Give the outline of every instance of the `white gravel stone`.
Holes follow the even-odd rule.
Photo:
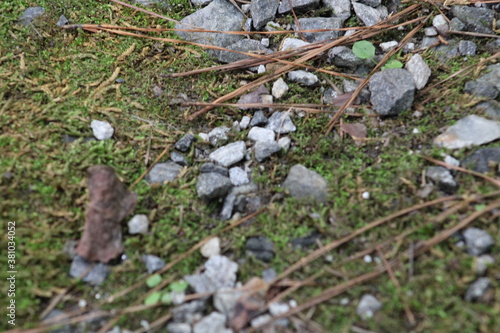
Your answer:
[[[148,217],[145,215],[141,214],[137,214],[130,220],[129,220],[128,224],[129,234],[145,234],[148,232],[149,222]]]
[[[274,82],[272,89],[272,95],[277,99],[278,99],[282,97],[288,92],[289,88],[288,86],[282,78],[280,78]]]
[[[311,44],[308,42],[306,42],[300,39],[294,38],[285,38],[280,47],[280,51],[291,50],[292,50]]]
[[[428,27],[424,29],[424,34],[429,37],[433,37],[438,35],[438,33],[435,27]]]
[[[248,128],[248,127],[250,123],[251,119],[249,116],[243,116],[240,122],[240,127],[241,129],[245,129]]]
[[[270,43],[270,39],[268,38],[262,38],[261,40],[261,44],[265,47],[269,47]]]
[[[237,141],[221,147],[209,155],[209,158],[213,161],[225,167],[228,167],[242,160],[245,156],[247,150],[244,141]]]
[[[319,81],[318,77],[314,74],[307,72],[303,70],[298,70],[294,71],[290,71],[288,74],[288,77],[291,81],[299,83],[308,86],[312,86],[318,83]]]
[[[382,306],[382,305],[374,296],[369,294],[365,294],[360,301],[357,308],[357,314],[363,319],[368,319],[372,317],[373,317],[374,313],[379,310]]]
[[[220,238],[216,237],[214,237],[201,247],[200,251],[203,257],[209,258],[215,255],[219,255],[221,250],[220,245]]]
[[[265,73],[266,69],[264,65],[259,65],[257,71],[258,75],[259,74]]]
[[[460,166],[460,161],[449,155],[446,155],[444,159],[444,162],[447,164],[458,167]]]
[[[249,131],[247,138],[257,142],[258,141],[274,141],[275,139],[275,132],[271,129],[263,128],[255,126]]]
[[[106,140],[112,137],[114,131],[113,127],[109,123],[105,121],[93,120],[91,123],[90,127],[92,128],[94,136],[99,140]]]
[[[291,141],[290,137],[286,136],[284,137],[283,137],[278,140],[278,144],[282,149],[282,150],[286,152],[290,149]]]
[[[398,45],[398,42],[396,41],[390,41],[388,42],[380,43],[379,46],[384,52],[387,52]]]
[[[446,19],[445,19],[443,15],[439,14],[440,15],[435,16],[432,22],[433,27],[438,28],[440,26],[444,25],[448,25],[448,23]]]
[[[250,182],[248,175],[249,174],[242,169],[243,168],[238,167],[234,167],[230,169],[229,170],[229,177],[231,181],[231,182],[234,186],[238,186],[246,184]]]
[[[370,199],[370,193],[368,192],[363,192],[362,194],[362,198],[366,200]]]
[[[413,76],[415,82],[415,86],[418,90],[422,89],[426,85],[429,78],[431,74],[431,70],[419,54],[415,54],[406,64],[405,67]]]

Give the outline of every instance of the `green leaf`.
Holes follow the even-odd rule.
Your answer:
[[[161,292],[154,292],[145,299],[144,304],[147,305],[151,305],[155,304],[159,302],[161,297]]]
[[[172,303],[172,298],[170,294],[171,293],[164,293],[161,297],[161,303],[166,304],[167,304],[167,305]]]
[[[401,62],[397,60],[391,60],[385,64],[381,69],[384,70],[384,69],[397,68],[402,68],[403,66],[402,62]]]
[[[186,290],[188,286],[188,284],[186,281],[182,280],[170,284],[170,289],[174,292],[178,292],[178,293],[182,292]]]
[[[156,274],[148,278],[146,282],[147,286],[151,288],[155,287],[161,283],[162,279],[162,278],[160,275]]]
[[[355,43],[354,44],[352,48],[353,53],[359,58],[364,59],[366,59],[374,57],[375,53],[375,48],[373,44],[367,41],[359,41]]]

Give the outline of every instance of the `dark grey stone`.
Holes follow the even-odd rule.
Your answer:
[[[92,263],[88,261],[84,258],[78,255],[73,258],[73,261],[71,265],[69,274],[74,278],[82,278],[82,280],[90,284],[95,285],[101,285],[105,280],[107,276],[110,272],[108,266],[102,263]],[[87,274],[83,278],[81,275],[92,265],[94,265]]]
[[[321,0],[322,4],[328,9],[332,9],[334,14],[336,17],[340,17],[344,19],[348,19],[351,15],[351,1],[349,0]]]
[[[67,24],[68,24],[69,21],[67,19],[64,15],[61,15],[59,18],[57,23],[55,24],[60,27],[61,27]]]
[[[322,103],[327,104],[333,105],[335,103],[335,99],[340,95],[332,88],[328,88],[324,91],[322,99]]]
[[[257,141],[254,146],[254,151],[256,160],[260,162],[261,162],[273,154],[279,152],[281,149],[281,147],[277,142],[273,141]]]
[[[314,17],[312,18],[302,18],[298,20],[302,30],[330,29],[341,29],[344,22],[344,18],[334,17],[330,17],[326,18],[320,17]],[[334,31],[314,32],[307,32],[301,33],[307,41],[312,43],[334,39],[340,37],[342,34],[342,32],[333,30]],[[298,30],[298,26],[293,29]]]
[[[466,292],[465,299],[465,300],[469,302],[473,302],[479,300],[491,286],[490,279],[488,278],[483,277],[478,279],[473,283],[470,285]]]
[[[340,47],[335,47],[329,50],[328,55],[328,60],[334,65],[338,67],[347,68],[353,70],[364,63],[364,60],[356,56],[350,48],[343,46],[338,46]]]
[[[500,120],[500,102],[499,102],[495,100],[492,100],[480,103],[475,107],[477,111],[483,113],[487,115],[491,118],[495,120]]]
[[[218,173],[203,173],[198,176],[197,181],[196,187],[198,196],[203,199],[208,200],[217,198],[222,197],[228,193],[232,186],[230,179]]]
[[[494,241],[492,237],[485,231],[474,227],[466,228],[462,233],[462,234],[466,244],[467,252],[471,255],[475,256],[479,256],[485,253],[494,245]]]
[[[327,200],[328,192],[328,184],[324,178],[318,173],[308,169],[302,165],[298,164],[291,168],[287,177],[282,186],[289,191],[291,195],[306,202],[312,200],[320,202],[324,202]]]
[[[458,186],[450,171],[446,168],[439,166],[431,166],[426,168],[426,177],[433,181],[433,183],[437,185],[441,190],[447,193],[453,193],[457,190]]]
[[[237,42],[226,47],[227,49],[241,52],[263,54],[269,54],[273,52],[261,44],[261,42],[253,39],[244,39]],[[235,62],[241,60],[250,58],[250,56],[239,53],[232,52],[226,51],[220,51],[217,55],[218,60],[224,63],[230,63]]]
[[[246,249],[253,255],[258,259],[266,262],[270,262],[274,258],[275,254],[274,246],[270,239],[264,236],[259,236],[255,237],[252,237],[247,240],[246,245]]]
[[[383,6],[379,6],[378,8],[374,8],[363,4],[358,2],[352,2],[353,8],[355,12],[357,17],[367,26],[372,26],[383,20],[388,17],[388,13],[387,8]]]
[[[173,151],[170,155],[170,158],[173,162],[182,166],[187,166],[188,164],[188,162],[186,158],[183,154]]]
[[[250,6],[250,10],[254,28],[258,30],[262,29],[266,24],[274,19],[279,5],[279,1],[275,0],[252,0]]]
[[[265,125],[268,123],[268,119],[265,115],[264,111],[256,111],[253,116],[250,122],[250,126],[252,127],[256,126]]]
[[[35,7],[30,7],[26,9],[20,17],[19,16],[18,22],[23,25],[27,25],[29,24],[35,19],[44,14],[45,10],[43,7],[37,6]]]
[[[381,0],[359,0],[359,2],[368,6],[375,8],[381,5]]]
[[[148,273],[151,274],[161,269],[165,266],[165,261],[160,258],[156,256],[147,254],[146,254],[141,257],[143,261],[146,266]]]
[[[477,47],[475,43],[471,41],[463,40],[461,40],[458,45],[458,48],[461,55],[466,56],[474,56],[476,53]]]
[[[318,241],[321,237],[321,234],[316,231],[314,231],[303,237],[298,237],[291,240],[290,243],[294,249],[305,249],[314,246],[318,245]]]
[[[466,29],[466,25],[458,18],[455,17],[450,20],[449,27],[451,31],[462,31]]]
[[[220,216],[221,220],[229,220],[232,216],[233,210],[238,199],[242,194],[246,194],[256,192],[258,189],[257,185],[253,183],[248,183],[250,184],[246,184],[232,188],[228,195],[225,197],[223,207],[221,211]]]
[[[454,39],[448,41],[449,45],[440,45],[435,48],[435,51],[437,59],[443,63],[459,55],[458,44],[458,40]]]
[[[497,64],[489,65],[486,69],[484,74],[478,79],[477,78],[477,82],[480,82],[492,85],[499,91],[500,91],[500,63]]]
[[[202,173],[218,173],[226,177],[229,177],[229,173],[228,169],[221,166],[218,166],[212,163],[206,163],[202,165],[201,164],[200,171]]]
[[[173,162],[166,162],[164,163],[159,163],[154,166],[150,171],[146,177],[146,180],[150,183],[158,183],[162,184],[166,181],[173,181],[178,175],[183,167]]]
[[[466,83],[463,90],[467,93],[478,97],[483,97],[491,99],[495,99],[498,96],[499,92],[494,85],[487,83],[489,82],[483,82],[478,80],[476,81],[470,81],[466,82]]]
[[[193,134],[187,133],[189,134],[186,134],[179,140],[175,143],[174,148],[182,152],[187,152],[190,148],[195,138]]]
[[[290,2],[288,0],[284,1],[281,1],[281,3],[278,9],[278,13],[281,14],[285,14],[290,12],[291,10],[290,5],[291,2],[292,8],[293,8],[295,12],[302,12],[310,10],[318,7],[320,0],[290,0]]]
[[[369,87],[371,94],[370,100],[374,108],[377,113],[384,116],[391,115],[396,115],[412,107],[413,99],[414,99],[415,85],[413,77],[411,73],[404,69],[387,69],[374,74],[369,81]]]
[[[451,7],[451,14],[455,17],[459,19],[465,24],[467,31],[479,33],[494,34],[491,28],[493,23],[494,17],[494,12],[490,9],[456,5]]]

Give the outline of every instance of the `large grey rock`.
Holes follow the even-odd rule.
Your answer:
[[[408,62],[406,63],[405,68],[411,73],[413,77],[415,82],[415,86],[418,90],[422,89],[426,85],[429,78],[431,74],[431,70],[423,59],[420,54],[414,54]]]
[[[296,131],[296,127],[290,118],[290,112],[274,112],[270,118],[266,128],[272,130],[278,134],[284,134]]]
[[[371,94],[370,100],[374,108],[377,113],[384,116],[391,115],[396,115],[412,107],[413,99],[414,99],[415,85],[413,77],[411,73],[404,69],[387,69],[373,75],[369,81],[369,87]]]
[[[461,6],[457,5],[451,7],[451,14],[455,17],[459,19],[465,24],[467,30],[471,32],[491,34],[495,34],[491,28],[493,23],[494,17],[494,13],[492,10],[485,8],[478,8],[466,6]]]
[[[328,184],[324,178],[318,173],[308,169],[302,165],[298,164],[292,167],[283,185],[294,197],[308,201],[312,200],[320,202],[325,202],[328,195]]]
[[[252,0],[250,7],[251,16],[253,21],[253,25],[256,30],[262,29],[266,24],[274,19],[277,10],[279,5],[279,1],[275,0]]]
[[[231,189],[232,185],[230,179],[218,173],[203,173],[198,176],[196,186],[198,197],[207,200],[222,197]]]
[[[147,175],[146,180],[150,183],[158,183],[162,184],[166,181],[173,181],[178,175],[183,167],[173,162],[166,162],[164,163],[159,163],[154,166]]]
[[[467,250],[470,255],[477,256],[481,255],[488,251],[494,244],[493,238],[485,231],[474,227],[470,227],[463,231],[462,234],[464,238],[466,244]]]
[[[285,1],[281,1],[281,3],[278,9],[278,13],[281,14],[285,14],[290,12],[291,10],[290,3],[295,12],[303,12],[312,9],[317,8],[320,2],[320,0],[290,0],[290,2],[287,0]]]
[[[450,149],[458,149],[477,145],[481,145],[495,140],[500,138],[500,122],[490,120],[474,115],[470,115],[458,121],[455,125],[451,126],[443,133],[434,139],[434,143],[435,145]]]
[[[176,24],[175,29],[194,29],[194,27],[203,28],[208,30],[225,31],[241,31],[243,23],[245,19],[242,13],[230,2],[226,0],[215,0],[207,6],[186,17]],[[201,32],[175,31],[182,39],[202,44],[224,47],[233,44],[244,37],[241,35]],[[211,54],[217,56],[218,52],[212,50]]]
[[[322,0],[322,4],[327,8],[332,9],[335,15],[336,16],[345,19],[349,18],[351,15],[351,1],[349,0]]]
[[[434,184],[435,184],[443,191],[447,193],[453,193],[458,189],[458,185],[449,170],[443,167],[439,166],[431,166],[426,168],[426,177],[432,180]]]
[[[74,278],[82,278],[82,280],[90,284],[95,285],[101,285],[105,280],[110,271],[109,267],[102,263],[93,263],[88,261],[84,258],[78,255],[76,255],[73,260],[71,265],[69,274]],[[92,264],[93,266],[88,273],[84,276],[82,276]]]
[[[302,30],[332,29],[338,29],[342,28],[344,20],[343,18],[335,17],[321,18],[323,17],[315,17],[311,18],[302,18],[298,20]],[[317,42],[329,40],[337,38],[341,36],[342,32],[334,30],[333,31],[315,32],[306,32],[302,33],[304,37],[307,41],[312,43]],[[295,30],[298,30],[298,27],[295,27]]]
[[[369,294],[364,294],[359,303],[356,311],[359,316],[363,319],[367,319],[372,318],[376,311],[377,311],[382,307],[382,303],[376,298],[373,295]]]
[[[281,149],[281,147],[277,142],[273,141],[265,140],[263,141],[257,141],[254,146],[254,151],[256,160],[260,162],[261,162],[273,154],[279,152]]]
[[[385,19],[388,15],[387,8],[383,6],[376,8],[371,7],[358,2],[352,2],[353,8],[358,18],[367,26],[372,26]]]
[[[490,287],[491,285],[490,279],[488,278],[483,277],[478,279],[473,283],[470,285],[466,292],[465,299],[466,301],[471,302],[479,300],[485,293]]]
[[[253,39],[244,39],[237,42],[226,47],[228,49],[237,51],[241,52],[261,54],[269,54],[273,52],[261,44],[261,42]],[[220,51],[217,55],[218,60],[224,63],[230,63],[245,59],[250,58],[250,56],[238,53],[227,51]]]
[[[493,147],[489,148],[481,148],[476,151],[462,161],[461,165],[466,168],[471,169],[477,172],[485,173],[490,172],[493,167],[494,166],[500,163],[500,147]]]
[[[238,141],[231,143],[220,148],[210,154],[209,157],[211,160],[225,167],[228,167],[242,160],[246,153],[246,147],[244,141]]]

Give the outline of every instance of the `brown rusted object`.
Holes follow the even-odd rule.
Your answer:
[[[83,235],[76,249],[77,254],[90,261],[96,261],[106,263],[120,255],[123,251],[121,222],[133,209],[137,201],[137,194],[129,192],[116,176],[113,169],[107,166],[98,165],[88,168],[88,184],[90,196],[90,202],[87,209],[86,218]]]

